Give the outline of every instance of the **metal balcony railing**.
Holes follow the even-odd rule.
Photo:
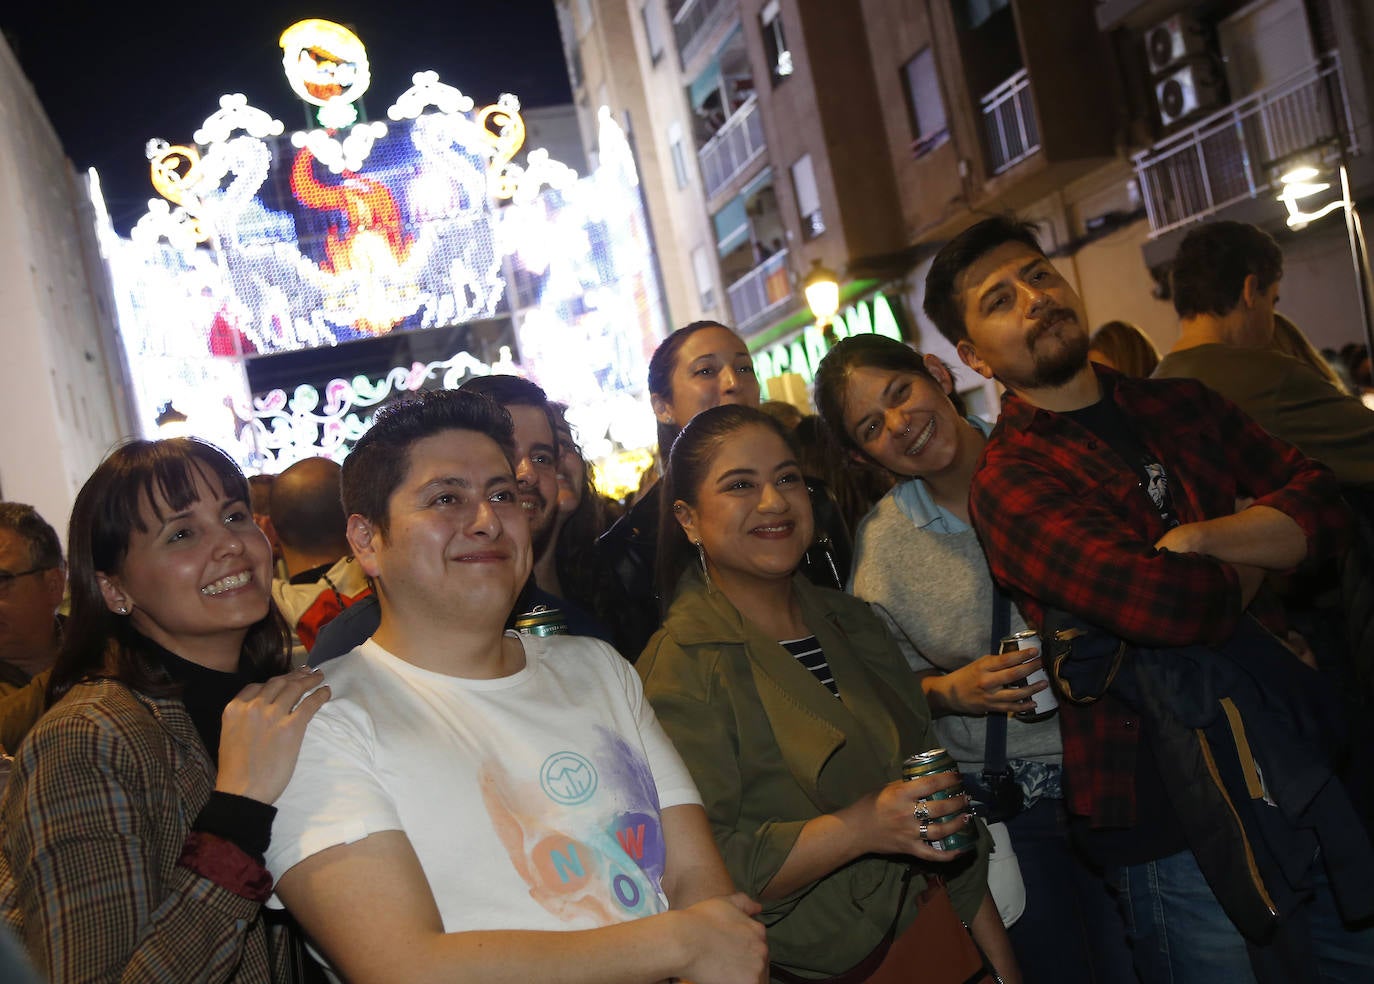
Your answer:
[[[707,197],[712,197],[720,191],[739,173],[765,150],[765,142],[762,120],[758,112],[756,97],[751,97],[729,118],[718,132],[698,151],[698,155]]]
[[[1237,202],[1262,195],[1277,183],[1273,170],[1287,158],[1309,151],[1357,151],[1346,91],[1338,56],[1333,51],[1288,79],[1250,95],[1132,158],[1153,238],[1214,213]]]
[[[676,44],[684,67],[699,53],[703,44],[712,33],[714,28],[736,9],[738,0],[686,0],[673,16],[673,26]]]
[[[1040,139],[1034,108],[1031,101],[1030,77],[1027,69],[1023,68],[980,99],[988,150],[991,174],[999,174],[1040,150]]]
[[[782,249],[770,256],[749,272],[726,288],[736,329],[744,333],[759,326],[766,316],[784,305],[793,296],[787,261],[788,249]]]

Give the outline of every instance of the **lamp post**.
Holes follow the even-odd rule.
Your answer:
[[[1304,229],[1310,223],[1338,209],[1343,209],[1359,303],[1363,340],[1370,357],[1374,361],[1374,326],[1371,322],[1369,287],[1371,277],[1366,243],[1359,214],[1351,194],[1347,168],[1343,161],[1337,166],[1341,197],[1314,211],[1304,211],[1301,202],[1329,190],[1331,183],[1318,180],[1322,175],[1318,168],[1305,163],[1292,167],[1280,176],[1279,181],[1283,189],[1277,197],[1288,210],[1287,225],[1296,231]]]

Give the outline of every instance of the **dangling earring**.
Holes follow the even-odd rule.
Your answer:
[[[693,542],[697,550],[700,565],[704,581],[708,591],[713,590],[713,587],[708,568],[706,554],[702,541],[698,540]]]

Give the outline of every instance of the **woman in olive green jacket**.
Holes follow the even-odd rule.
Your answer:
[[[737,886],[763,901],[772,962],[796,973],[829,977],[847,971],[873,952],[894,922],[899,935],[915,917],[928,874],[943,875],[956,910],[1006,981],[1020,981],[1004,931],[986,890],[987,837],[977,820],[978,847],[962,853],[942,852],[931,843],[968,828],[964,797],[928,798],[958,780],[947,773],[902,783],[901,760],[936,744],[922,691],[882,625],[865,604],[792,575],[813,534],[809,500],[785,432],[759,411],[725,405],[697,416],[674,445],[664,480],[665,521],[660,524],[662,580],[678,586],[668,617],[638,662],[647,695],[698,784],[720,848]],[[908,866],[915,871],[908,887],[903,884]]]

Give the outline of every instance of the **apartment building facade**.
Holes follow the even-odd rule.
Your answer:
[[[1092,325],[1119,318],[1135,322],[1167,350],[1177,331],[1167,292],[1167,263],[1188,225],[1209,218],[1239,218],[1271,229],[1285,249],[1284,309],[1322,346],[1360,337],[1359,299],[1341,212],[1292,232],[1277,196],[1281,169],[1302,158],[1329,169],[1346,162],[1357,200],[1371,187],[1360,148],[1369,146],[1368,4],[1352,0],[1068,0],[1048,6],[1035,0],[857,0],[558,0],[564,21],[583,35],[564,30],[578,99],[589,114],[605,101],[617,115],[643,113],[649,125],[634,128],[664,274],[674,325],[702,316],[726,319],[748,340],[769,390],[798,402],[828,344],[851,331],[884,330],[958,362],[921,312],[924,274],[938,245],[983,215],[1007,210],[1039,223],[1046,247],[1082,294]],[[834,323],[817,326],[800,288],[816,262],[840,274],[842,307]],[[995,392],[967,373],[959,378],[976,410],[995,415]],[[708,310],[701,285],[720,288]]]

